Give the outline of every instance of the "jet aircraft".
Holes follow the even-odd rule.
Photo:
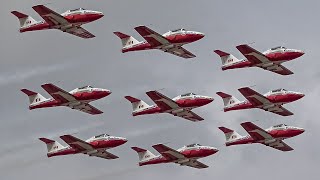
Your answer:
[[[288,91],[284,89],[278,89],[270,91],[267,93],[263,95],[260,94],[248,87],[245,87],[243,88],[238,89],[240,92],[247,100],[243,101],[240,101],[236,98],[228,94],[221,92],[217,92],[217,96],[218,95],[223,98],[224,106],[224,112],[235,110],[249,109],[254,108],[258,108],[283,116],[289,116],[294,114],[281,106],[285,104],[295,101],[304,97],[304,94],[297,92],[292,91]]]
[[[89,102],[100,99],[107,96],[111,94],[110,90],[98,88],[94,88],[91,86],[86,86],[79,88],[77,88],[69,92],[67,92],[56,86],[52,84],[45,84],[40,86],[49,93],[53,98],[48,99],[38,93],[31,91],[27,89],[21,89],[22,92],[28,95],[30,104],[29,107],[30,110],[34,109],[52,107],[60,106],[64,106],[94,115],[103,113],[103,112],[89,104]]]
[[[17,11],[10,12],[15,15],[19,19],[20,23],[20,32],[35,31],[40,30],[53,29],[57,29],[70,34],[83,38],[91,38],[95,37],[95,36],[83,28],[82,29],[81,25],[86,24],[99,19],[104,16],[102,12],[95,11],[91,10],[87,10],[82,8],[75,9],[73,10],[69,10],[61,14],[57,13],[43,5],[39,5],[31,7],[45,20],[39,21],[35,21],[32,17]]]
[[[191,110],[198,107],[203,106],[212,102],[214,98],[206,96],[198,95],[193,93],[189,93],[178,96],[172,99],[165,96],[157,91],[150,91],[146,93],[156,104],[151,106],[139,99],[129,96],[125,96],[126,99],[131,102],[133,109],[132,115],[134,116],[148,114],[165,113],[169,113],[175,116],[178,116],[183,118],[194,122],[204,120],[204,119],[193,112]]]
[[[259,143],[276,149],[282,151],[290,151],[294,149],[289,146],[283,142],[283,140],[289,138],[299,135],[304,132],[304,129],[283,124],[276,125],[264,130],[254,124],[250,122],[246,122],[241,124],[241,126],[250,134],[246,136],[242,136],[233,130],[229,129],[225,127],[219,127],[220,130],[225,134],[226,140],[226,146],[245,144]]]
[[[194,42],[203,38],[205,34],[198,32],[194,31],[190,31],[183,29],[179,29],[168,32],[162,35],[156,32],[145,26],[139,26],[134,29],[146,40],[139,42],[133,37],[120,32],[113,32],[121,39],[123,48],[122,49],[123,53],[131,51],[138,51],[143,50],[158,49],[165,52],[184,58],[192,58],[196,56],[187,50],[182,47],[184,45],[189,43]]]
[[[65,155],[78,154],[85,154],[106,159],[116,159],[119,157],[115,155],[106,151],[108,149],[110,149],[121,145],[127,142],[127,138],[111,136],[107,134],[102,134],[92,137],[85,141],[82,140],[75,137],[71,135],[64,135],[59,137],[68,144],[68,146],[64,146],[60,144],[60,143],[50,139],[44,138],[39,138],[39,141],[40,140],[46,144],[48,152],[47,155],[49,157]]]
[[[305,53],[303,51],[295,49],[289,49],[282,46],[275,47],[268,50],[262,53],[245,44],[236,47],[247,59],[238,59],[231,54],[224,52],[220,50],[213,51],[220,56],[222,63],[222,70],[251,67],[257,67],[282,75],[289,75],[294,73],[282,65],[283,62],[290,61],[299,57]]]
[[[174,163],[179,164],[182,166],[188,166],[194,168],[202,169],[203,168],[207,168],[208,166],[198,161],[197,159],[209,156],[214,154],[218,152],[218,149],[214,148],[215,147],[204,146],[197,144],[193,144],[185,146],[177,150],[175,150],[162,144],[159,144],[151,146],[158,151],[161,155],[155,155],[149,151],[138,147],[132,147],[132,149],[136,151],[138,153],[139,159],[139,166],[149,165],[151,164],[170,163]]]

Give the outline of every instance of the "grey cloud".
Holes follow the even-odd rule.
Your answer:
[[[1,4],[0,12],[2,38],[0,45],[1,58],[0,75],[1,94],[0,111],[1,115],[0,128],[0,171],[3,179],[100,179],[104,178],[121,179],[195,179],[232,179],[267,179],[274,178],[299,179],[303,178],[316,179],[320,148],[317,143],[319,124],[317,112],[319,108],[319,71],[318,34],[320,27],[317,22],[319,2],[315,1],[218,1],[147,1],[143,0],[129,1],[120,0],[116,1],[54,1],[48,6],[59,12],[78,7],[102,11],[106,15],[101,19],[84,27],[97,36],[91,40],[83,40],[55,30],[18,34],[18,20],[10,14],[10,10],[18,10],[40,19],[31,7],[36,4],[49,2],[24,1],[12,0]],[[161,33],[180,27],[205,32],[206,38],[184,47],[198,56],[192,60],[186,60],[158,51],[135,52],[122,54],[120,40],[111,32],[121,31],[143,40],[132,28],[142,24],[148,25]],[[18,90],[26,87],[49,97],[39,86],[47,82],[52,82],[67,90],[88,84],[112,90],[112,94],[104,99],[96,101],[94,105],[103,110],[104,114],[97,116],[90,116],[64,107],[28,111],[28,98]],[[235,49],[236,44],[255,42],[252,46],[261,51],[277,45],[281,45],[306,51],[305,56],[284,65],[295,72],[293,76],[283,77],[256,68],[233,70],[222,72],[220,58],[211,51],[219,49],[229,52],[240,58],[244,57]],[[164,88],[162,92],[171,97],[191,91],[215,97],[215,101],[194,111],[206,119],[199,123],[193,123],[166,114],[131,117],[131,104],[122,97],[130,94],[151,103],[145,91]],[[36,139],[40,136],[58,137],[62,134],[76,132],[77,137],[85,139],[97,134],[106,133],[127,137],[129,141],[124,145],[109,151],[120,156],[118,160],[108,161],[83,155],[47,158],[45,146]],[[223,102],[214,92],[224,91],[243,99],[237,89],[241,87],[255,85],[254,89],[261,93],[280,87],[305,93],[305,98],[284,107],[294,112],[294,116],[282,117],[259,110],[247,110],[222,113]],[[252,145],[224,147],[224,137],[217,127],[222,125],[237,130],[241,135],[246,133],[239,124],[244,121],[255,121],[260,126],[266,128],[279,123],[284,123],[305,128],[306,132],[300,136],[285,141],[296,150],[288,153],[282,153],[261,145]],[[200,171],[172,164],[137,167],[138,156],[129,146],[139,146],[150,149],[152,145],[160,142],[168,142],[174,148],[195,142],[217,147],[221,150],[216,155],[200,160],[211,167]]]

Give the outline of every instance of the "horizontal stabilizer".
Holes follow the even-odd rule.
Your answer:
[[[55,141],[45,138],[40,138],[38,139],[47,144],[54,143]]]
[[[22,92],[29,96],[32,96],[38,94],[35,92],[31,91],[27,89],[21,89]]]
[[[121,39],[129,38],[130,36],[120,32],[112,32]]]
[[[16,17],[20,19],[23,18],[27,18],[28,16],[28,15],[21,13],[17,11],[12,11],[11,13],[16,16]]]
[[[133,150],[139,153],[142,152],[146,152],[147,150],[137,147],[131,147]]]
[[[227,56],[231,54],[224,52],[220,50],[215,50],[213,51],[221,57]]]
[[[126,99],[132,103],[142,101],[138,99],[131,96],[125,96]]]
[[[218,127],[219,129],[225,133],[230,133],[234,132],[234,131],[225,127]]]
[[[233,97],[231,95],[221,92],[217,92],[216,94],[223,98]]]

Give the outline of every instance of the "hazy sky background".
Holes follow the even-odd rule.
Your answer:
[[[319,156],[320,146],[318,142],[319,136],[319,78],[319,38],[320,26],[318,21],[320,1],[248,1],[194,1],[189,0],[163,1],[143,0],[127,1],[123,0],[111,1],[84,0],[56,1],[14,0],[2,2],[0,8],[1,32],[2,36],[0,46],[1,57],[0,76],[1,99],[0,106],[0,172],[2,179],[44,179],[48,180],[67,179],[89,180],[108,179],[189,179],[193,178],[228,179],[234,178],[267,180],[271,178],[282,179],[318,179]],[[33,10],[32,5],[51,3],[47,6],[59,13],[80,7],[101,11],[106,15],[101,20],[83,26],[98,37],[86,40],[55,30],[19,33],[19,21],[9,11],[17,10],[30,15],[37,20],[41,20],[40,16]],[[200,41],[184,46],[198,57],[188,60],[155,50],[122,54],[120,40],[111,32],[120,31],[143,40],[133,28],[139,25],[146,25],[160,33],[179,28],[204,32],[207,36]],[[243,57],[235,48],[238,44],[256,42],[251,46],[261,51],[280,45],[306,51],[305,56],[284,64],[296,74],[289,76],[281,76],[256,68],[232,70],[222,72],[220,58],[211,51],[217,48],[233,54],[239,58]],[[62,107],[29,111],[27,96],[20,92],[20,88],[27,88],[50,97],[39,85],[51,82],[68,91],[86,85],[110,89],[113,93],[109,96],[91,104],[104,111],[103,115],[93,116]],[[170,97],[189,92],[197,93],[214,97],[215,101],[194,111],[206,120],[194,123],[166,114],[131,117],[131,104],[122,97],[129,94],[152,104],[145,91],[163,88],[161,92]],[[214,93],[220,90],[234,95],[241,100],[245,98],[236,90],[241,87],[255,85],[254,90],[263,93],[278,87],[305,93],[305,98],[284,106],[295,114],[289,117],[283,117],[259,110],[235,111],[224,113],[222,100]],[[72,133],[83,140],[102,133],[125,137],[129,140],[126,144],[109,151],[121,157],[116,160],[107,160],[80,155],[46,158],[46,146],[36,138],[43,137],[52,138],[62,143],[58,136]],[[236,130],[243,135],[247,134],[239,124],[245,121],[252,121],[264,128],[281,123],[306,128],[306,133],[285,141],[296,150],[285,153],[258,144],[224,147],[225,136],[217,127],[222,125]],[[129,148],[136,145],[156,152],[150,147],[154,144],[168,142],[170,147],[177,148],[187,144],[196,143],[213,146],[221,149],[217,154],[200,160],[211,167],[203,170],[194,169],[173,164],[167,164],[138,167],[138,155]]]

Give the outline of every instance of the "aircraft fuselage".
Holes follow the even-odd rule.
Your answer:
[[[145,41],[143,41],[136,44],[131,45],[133,46],[124,47],[122,50],[123,53],[131,51],[136,51],[154,49],[160,49],[165,48],[167,49],[174,48],[177,46],[181,46],[185,44],[191,43],[201,39],[205,36],[203,35],[205,34],[197,32],[193,31],[185,31],[183,32],[166,35],[163,36],[171,43],[167,45],[164,45],[154,46]]]

